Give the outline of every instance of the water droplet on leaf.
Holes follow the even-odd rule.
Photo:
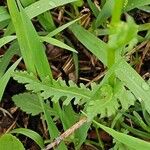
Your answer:
[[[141,102],[142,102],[142,100],[139,96],[137,99]]]

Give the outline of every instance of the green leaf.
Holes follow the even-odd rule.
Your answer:
[[[25,148],[24,148],[22,143],[14,136],[10,134],[5,134],[1,136],[0,139],[0,149],[3,150],[11,150],[9,149],[14,150],[25,150]]]
[[[30,19],[35,17],[47,11],[56,7],[62,6],[69,3],[77,1],[78,0],[50,0],[52,1],[46,0],[40,0],[36,2],[25,8],[25,10]]]
[[[95,4],[90,0],[87,0],[88,4],[94,15],[96,18],[98,15],[99,11]]]
[[[107,63],[107,51],[108,47],[106,43],[105,43],[99,39],[94,35],[88,31],[84,29],[84,28],[79,25],[75,24],[74,24],[69,27],[79,41],[89,50],[101,61],[106,65]]]
[[[37,95],[39,96],[39,101],[40,99],[42,109],[44,113],[44,118],[46,121],[48,128],[49,133],[51,138],[51,142],[52,141],[59,136],[59,131],[51,116],[52,115],[48,112],[50,111],[47,111],[46,106],[45,108],[44,102],[41,96]],[[59,150],[67,150],[67,148],[64,142],[61,142],[59,146],[56,148]]]
[[[42,40],[46,42],[61,48],[66,49],[73,52],[77,53],[77,51],[73,48],[58,40],[50,37],[44,36],[46,37],[41,37]]]
[[[127,11],[128,11],[135,8],[143,6],[148,5],[150,4],[150,1],[148,0],[126,0],[126,4],[127,2],[125,9]]]
[[[7,71],[1,78],[0,81],[0,102],[2,99],[2,97],[7,84],[10,78],[12,73],[15,69],[21,60],[23,58],[21,58],[17,60]]]
[[[103,7],[101,11],[99,11],[99,13],[96,19],[95,25],[97,29],[97,27],[98,27],[107,20],[108,16],[109,18],[111,14],[114,6],[114,1],[116,0],[107,0]]]
[[[94,97],[92,97],[87,105],[87,108],[86,108],[88,119],[91,120],[98,114],[101,114],[101,117],[113,115],[112,114],[116,112],[114,111],[113,107],[118,107],[118,105],[115,100],[111,98],[113,98],[113,94],[112,87],[110,85],[106,84],[104,85],[98,89],[94,95]]]
[[[120,61],[118,64],[118,68],[115,71],[116,75],[131,91],[136,97],[140,102],[143,101],[146,109],[150,114],[150,98],[149,100],[150,94],[150,87],[142,78],[128,63],[124,61]]]
[[[112,136],[118,141],[126,145],[130,148],[134,149],[135,150],[146,150],[150,149],[150,143],[139,139],[125,134],[123,133],[118,132],[114,130],[99,123],[95,121],[93,121],[96,125],[104,130]]]
[[[47,36],[47,37],[51,37],[54,36],[62,31],[70,26],[82,18],[78,18],[65,24],[61,26],[50,32]]]
[[[53,18],[50,12],[48,11],[46,12],[45,12],[37,17],[38,19],[38,20],[43,27],[46,31],[51,31],[55,29],[56,27],[54,23]]]
[[[48,80],[41,82],[38,80],[37,80],[35,76],[31,75],[26,72],[15,72],[13,75],[14,79],[18,81],[20,83],[26,84],[26,89],[33,91],[36,93],[39,92],[41,92],[41,96],[45,99],[49,98],[50,96],[52,99],[52,101],[57,102],[58,102],[60,98],[64,97],[64,105],[68,105],[72,99],[73,100],[75,97],[74,103],[77,104],[81,104],[89,100],[90,96],[98,89],[96,87],[91,90],[90,90],[84,86],[79,87],[70,81],[69,86],[67,86],[65,82],[60,80],[56,81],[53,81],[53,85],[48,83],[50,82]]]
[[[0,6],[0,22],[2,22],[10,19],[10,15],[9,14],[4,6]]]
[[[6,44],[14,40],[15,38],[16,40],[16,36],[6,36],[0,39],[0,48]]]
[[[43,139],[39,134],[32,130],[24,128],[19,128],[17,129],[13,129],[10,133],[22,134],[30,138],[34,141],[36,142],[36,145],[37,143],[40,148],[44,148],[44,143]]]
[[[19,50],[18,45],[18,44],[19,43],[15,42],[13,43],[12,43],[8,50],[7,50],[1,59],[0,64],[0,76],[1,78],[3,74],[4,76],[5,70],[6,70],[11,59],[15,54],[19,54],[18,50],[19,52],[18,48]]]
[[[52,81],[52,75],[47,58],[45,52],[45,50],[35,29],[33,25],[28,17],[25,12],[20,3],[18,3],[19,7],[19,9],[18,9],[16,4],[15,1],[7,0],[9,9],[11,16],[16,32],[17,37],[21,51],[22,56],[25,62],[27,68],[29,72],[32,72],[36,74],[36,71],[42,80],[44,78],[47,76],[49,76]]]
[[[112,12],[114,5],[115,0],[109,0],[108,2],[107,0],[103,7],[101,11],[100,11],[98,16],[96,20],[96,28],[98,28],[101,24],[102,26],[102,23],[106,22],[106,21],[112,14]],[[144,6],[150,4],[150,1],[148,0],[124,0],[124,10],[121,12],[126,12],[138,7]]]
[[[36,94],[24,93],[22,94],[16,95],[12,97],[13,101],[14,101],[16,106],[21,108],[21,110],[25,111],[27,114],[31,114],[32,116],[37,115],[42,112],[43,112],[39,98]],[[57,116],[57,113],[51,108],[49,106],[45,104],[45,110],[46,108],[48,112],[49,111],[50,114],[53,115]]]

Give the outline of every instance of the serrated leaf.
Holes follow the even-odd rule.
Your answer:
[[[14,150],[25,150],[25,148],[24,148],[22,143],[14,136],[10,134],[4,134],[4,135],[0,137],[0,149],[3,150],[11,150],[9,149]]]
[[[31,114],[32,116],[37,115],[42,112],[43,112],[39,98],[36,94],[26,93],[22,93],[24,94],[19,94],[12,97],[13,101],[14,101],[16,106],[22,108],[20,109],[24,111],[28,114]],[[46,108],[48,112],[49,111],[51,115],[55,115],[56,117],[56,113],[51,109],[53,108],[47,107],[49,106],[45,104],[45,110]]]
[[[64,81],[59,80],[55,81],[53,81],[53,85],[49,83],[44,81],[44,82],[39,81],[36,77],[31,74],[31,75],[26,72],[14,72],[13,75],[14,79],[21,83],[25,84],[26,89],[32,91],[36,93],[39,92],[41,92],[41,96],[45,99],[49,98],[49,97],[56,102],[58,102],[59,99],[63,97],[66,97],[66,100],[64,100],[64,104],[67,105],[69,104],[71,100],[75,99],[75,103],[79,101],[83,103],[89,100],[91,96],[95,92],[94,88],[93,90],[89,90],[88,88],[81,88],[74,84],[73,83],[73,87],[71,84],[68,86],[66,85]],[[53,98],[54,96],[54,100]]]
[[[113,94],[112,87],[110,85],[106,84],[99,88],[94,95],[94,97],[92,97],[87,105],[87,110],[86,108],[87,114],[87,115],[89,119],[90,120],[98,114],[101,114],[101,117],[105,116],[109,116],[113,114],[115,112],[113,106],[115,105],[116,107],[116,103],[114,103],[115,101],[111,98],[113,98]],[[111,108],[110,110],[109,108],[109,104]]]

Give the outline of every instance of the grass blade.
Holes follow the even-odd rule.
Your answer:
[[[0,102],[2,99],[2,97],[6,86],[10,78],[12,73],[15,69],[21,60],[23,58],[21,58],[17,60],[7,71],[1,78],[0,81]]]
[[[42,79],[49,75],[50,78],[52,83],[52,75],[47,58],[46,56],[44,47],[33,25],[28,17],[25,12],[20,3],[18,3],[19,9],[18,9],[16,4],[14,1],[8,0],[7,0],[10,12],[12,19],[16,32],[17,37],[20,47],[22,56],[24,60],[28,71],[36,74],[36,71],[41,79]]]
[[[99,123],[95,121],[93,121],[96,125],[104,130],[112,136],[118,141],[126,145],[130,148],[137,150],[146,150],[150,149],[150,143],[139,139],[125,134],[123,133],[118,132],[114,130]]]
[[[47,36],[50,37],[54,36],[62,31],[70,26],[76,22],[81,19],[81,18],[82,17],[78,18],[63,25],[57,28],[48,34]]]
[[[0,64],[0,78],[5,72],[6,68],[7,68],[9,63],[11,59],[14,55],[19,53],[18,50],[19,52],[18,47],[18,43],[16,42],[14,43],[10,46],[10,47],[5,53],[1,59]]]
[[[15,38],[16,40],[16,36],[6,36],[0,39],[0,48],[6,44],[14,40]]]
[[[66,49],[73,52],[77,53],[77,51],[73,48],[58,40],[50,37],[44,36],[46,37],[41,37],[42,40],[46,42],[61,48]]]
[[[0,6],[0,22],[2,22],[10,19],[10,15],[9,14],[5,8],[6,7]]]
[[[54,8],[60,6],[76,1],[78,0],[40,0],[36,2],[25,8],[25,10],[30,19],[35,17],[45,12],[46,11]]]
[[[106,65],[107,63],[107,48],[108,50],[107,44],[102,41],[99,39],[94,35],[88,31],[84,29],[84,28],[79,25],[75,24],[71,25],[73,26],[70,26],[71,31],[72,31],[78,40],[89,50]]]
[[[40,148],[44,148],[44,143],[43,139],[39,134],[32,130],[24,128],[17,128],[19,129],[15,129],[10,132],[11,133],[23,134],[24,135],[30,138],[38,144]]]

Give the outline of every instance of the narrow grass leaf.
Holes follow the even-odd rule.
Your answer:
[[[25,148],[24,148],[22,143],[14,136],[10,134],[5,134],[1,136],[0,139],[0,149],[3,150],[10,150],[11,147],[11,150],[25,150]]]
[[[2,97],[6,86],[11,76],[11,74],[15,69],[21,60],[22,58],[18,59],[7,71],[1,78],[0,81],[0,102],[2,99]]]
[[[0,39],[0,48],[6,44],[14,40],[15,38],[16,40],[16,36],[6,36]]]
[[[0,64],[0,78],[5,72],[6,68],[7,68],[9,63],[11,59],[15,54],[19,54],[19,49],[18,44],[19,43],[16,42],[12,43],[12,45],[10,47],[5,53],[1,59]]]
[[[24,23],[25,21],[22,17],[19,11],[15,1],[9,0],[7,0],[7,2],[9,10],[13,24],[15,28],[17,37],[19,44],[22,56],[24,60],[27,70],[32,72],[36,73],[35,67],[33,61],[31,46],[31,42],[34,38],[33,37],[31,41],[29,41],[29,36],[32,31],[28,31],[30,30],[30,26],[28,29],[24,24],[26,23]]]
[[[106,2],[103,7],[101,11],[99,11],[99,13],[96,19],[95,25],[97,29],[97,27],[98,27],[108,19],[108,16],[109,18],[111,14],[114,6],[114,0],[110,0],[106,1]]]
[[[99,13],[99,11],[95,4],[90,0],[87,0],[88,4],[92,11],[95,17],[97,17]]]
[[[48,34],[47,36],[50,37],[54,36],[62,31],[70,26],[76,22],[81,19],[81,18],[82,17],[78,18],[63,25],[57,28]]]
[[[0,6],[0,22],[2,22],[10,19],[10,15],[9,14],[4,6]]]
[[[130,148],[137,150],[146,150],[150,149],[150,143],[139,139],[125,134],[123,133],[118,132],[114,130],[99,123],[95,121],[93,121],[96,125],[104,130],[112,136],[118,141],[126,145]]]
[[[32,4],[25,8],[25,10],[30,19],[35,17],[47,11],[48,10],[52,9],[56,7],[57,7],[73,2],[78,1],[76,0],[40,0]]]
[[[32,139],[32,140],[36,142],[37,145],[38,143],[38,145],[41,149],[44,148],[44,143],[43,139],[39,134],[32,130],[24,128],[16,128],[18,129],[14,129],[9,133],[16,133],[14,134],[18,133],[16,134],[22,134]]]
[[[74,48],[73,48],[58,40],[50,37],[44,36],[46,37],[41,37],[42,40],[46,42],[61,48],[66,49],[70,51],[78,53],[77,52]]]
[[[94,35],[88,31],[84,29],[84,28],[77,24],[74,24],[70,26],[71,31],[72,31],[78,40],[89,50],[106,65],[107,63],[107,51],[108,47],[106,43],[105,43],[99,39]]]

